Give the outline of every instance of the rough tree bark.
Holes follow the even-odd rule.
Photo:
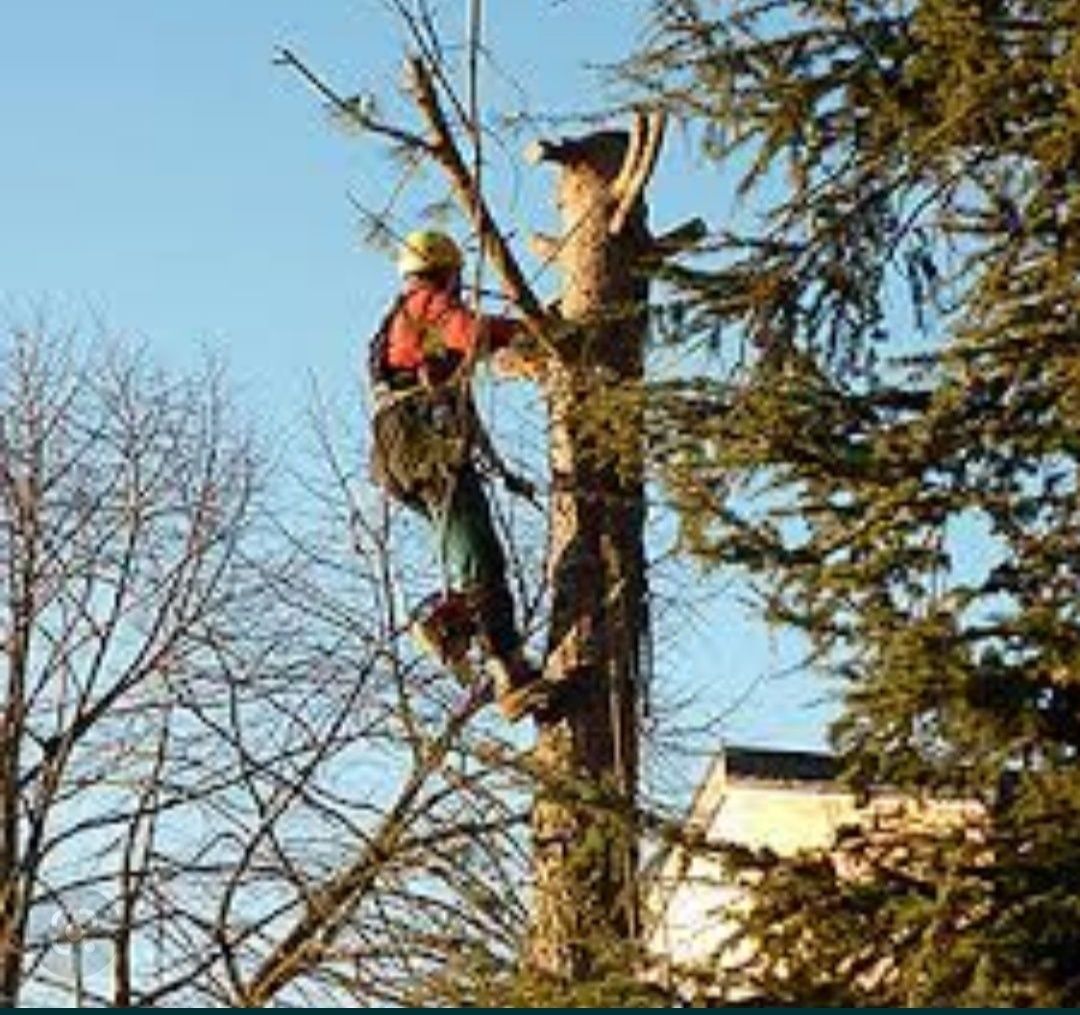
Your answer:
[[[559,165],[558,203],[564,228],[560,238],[536,237],[537,252],[554,258],[564,278],[560,308],[564,325],[547,372],[552,487],[550,575],[553,593],[545,676],[563,689],[553,712],[539,722],[535,761],[542,778],[534,809],[534,864],[536,888],[531,964],[541,972],[573,980],[588,976],[607,952],[635,939],[637,923],[637,838],[634,821],[639,758],[639,699],[647,625],[644,550],[645,509],[640,414],[648,288],[647,259],[653,248],[642,196],[662,138],[662,119],[641,115],[630,132],[606,131],[567,141],[538,143],[532,157]]]

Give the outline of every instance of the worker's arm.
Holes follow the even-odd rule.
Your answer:
[[[529,341],[529,335],[522,321],[510,317],[476,314],[459,302],[447,309],[440,320],[447,346],[456,350],[472,362],[483,358],[490,359],[496,375],[504,378],[536,376],[535,366],[522,352],[521,346]]]

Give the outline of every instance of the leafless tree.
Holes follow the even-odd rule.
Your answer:
[[[355,483],[355,448],[339,453],[324,433],[310,475],[272,484],[252,438],[234,420],[219,371],[179,380],[154,370],[140,354],[101,341],[90,346],[40,324],[11,328],[2,341],[0,467],[0,622],[6,671],[2,749],[2,991],[6,1003],[251,1006],[274,1003],[405,1004],[439,973],[470,956],[494,969],[512,962],[524,933],[522,829],[528,812],[516,754],[465,693],[409,653],[400,618],[399,568],[387,553],[389,518]]]
[[[2,883],[0,994],[14,1005],[27,978],[46,986],[65,980],[79,1000],[90,995],[105,943],[72,932],[118,918],[109,908],[122,896],[125,927],[135,928],[140,899],[150,891],[140,860],[173,815],[183,822],[187,799],[170,781],[177,761],[168,750],[178,732],[175,702],[214,666],[214,656],[252,626],[247,622],[245,546],[259,489],[259,464],[251,442],[228,417],[220,377],[212,370],[185,383],[153,371],[138,354],[105,344],[86,354],[83,344],[38,322],[29,328],[13,324],[4,338],[0,371],[0,535],[0,632],[6,669],[0,746],[0,859]],[[134,942],[118,934],[109,947],[124,955],[115,967],[125,978]],[[58,936],[69,956],[58,959]],[[208,778],[215,763],[203,758]]]

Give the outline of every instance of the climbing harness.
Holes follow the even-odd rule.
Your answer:
[[[466,468],[472,468],[478,479],[497,478],[509,492],[527,499],[538,508],[535,485],[511,469],[497,451],[479,416],[471,390],[471,375],[484,344],[482,332],[459,362],[444,361],[440,364],[450,372],[439,383],[426,383],[418,369],[394,369],[388,364],[390,335],[395,319],[404,309],[408,294],[400,294],[388,310],[369,344],[369,372],[374,394],[374,409],[371,472],[376,482],[393,498],[426,514],[432,526],[444,595],[450,595],[453,585],[449,558],[451,518]],[[439,332],[444,313],[433,320],[415,322],[425,346],[424,355],[438,357],[446,351]]]

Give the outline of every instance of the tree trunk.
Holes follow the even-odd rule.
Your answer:
[[[563,275],[561,311],[565,324],[548,378],[552,492],[550,576],[554,595],[545,676],[558,684],[557,708],[540,722],[535,758],[543,777],[534,808],[536,898],[530,960],[536,970],[568,979],[589,977],[610,951],[635,940],[637,924],[636,874],[638,855],[634,816],[639,759],[638,726],[642,653],[645,638],[644,503],[640,410],[647,281],[641,265],[650,243],[639,193],[631,197],[625,222],[619,225],[620,189],[614,183],[635,145],[625,132],[606,132],[542,148],[541,157],[560,164],[559,198],[564,234],[552,247]]]
[[[0,618],[0,629],[9,628],[2,648],[7,671],[0,717],[0,1006],[17,1008],[21,991],[26,909],[25,889],[26,873],[20,847],[20,755],[26,727],[26,691],[40,551],[39,477],[37,467],[42,455],[34,435],[28,439],[34,451],[17,454],[9,440],[9,434],[0,421],[0,493],[8,506],[7,529],[0,541],[8,553],[6,587],[0,594],[0,602],[5,603],[7,616]],[[33,434],[33,425],[25,425],[26,433]]]

